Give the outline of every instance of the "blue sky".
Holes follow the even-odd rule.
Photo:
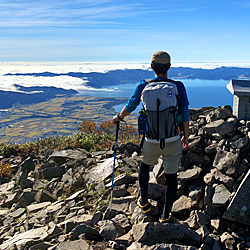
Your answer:
[[[144,0],[140,1],[136,0],[26,0],[0,0],[0,61],[78,61],[103,62],[107,61],[146,62],[150,61],[151,54],[158,50],[164,50],[170,53],[173,61],[182,62],[250,62],[250,1],[222,0],[176,0],[172,1]]]

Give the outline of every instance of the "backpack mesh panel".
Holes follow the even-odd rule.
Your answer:
[[[176,136],[178,133],[178,131],[175,119],[176,107],[173,106],[161,111],[159,111],[159,139],[164,139]],[[148,127],[149,131],[148,132],[147,138],[152,139],[157,139],[157,111],[146,111],[147,115],[147,119]]]

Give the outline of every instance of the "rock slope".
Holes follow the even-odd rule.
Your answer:
[[[174,218],[174,222],[164,224],[157,222],[163,206],[165,190],[165,184],[161,158],[156,166],[152,166],[150,173],[150,180],[148,196],[153,207],[152,213],[148,216],[143,215],[135,203],[138,192],[138,172],[139,158],[136,153],[138,146],[130,143],[119,145],[116,168],[116,176],[114,184],[114,195],[111,211],[107,210],[109,203],[112,171],[113,167],[113,150],[90,153],[82,149],[57,151],[47,150],[41,155],[12,156],[7,158],[2,157],[1,162],[12,164],[14,175],[10,181],[1,180],[0,191],[0,249],[4,250],[27,249],[33,250],[42,249],[87,249],[91,250],[110,249],[126,249],[130,250],[141,249],[149,250],[164,249],[202,250],[237,249],[250,249],[250,202],[248,196],[250,181],[249,173],[250,159],[249,149],[250,121],[240,121],[233,117],[230,105],[216,108],[205,108],[197,110],[190,110],[192,119],[190,123],[189,149],[183,155],[178,174],[178,198],[175,202],[172,211]]]

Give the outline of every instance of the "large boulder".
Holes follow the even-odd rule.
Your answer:
[[[189,229],[187,225],[175,224],[164,224],[156,222],[149,222],[147,223],[140,223],[132,227],[133,232],[133,236],[135,240],[135,241],[140,242],[147,245],[153,245],[159,243],[170,243],[176,240],[180,241],[184,244],[193,246],[197,247],[200,245],[201,237],[200,235],[199,235],[195,232]]]
[[[233,198],[229,204],[227,210],[223,213],[223,218],[231,221],[238,222],[243,224],[250,225],[250,202],[249,198],[250,180],[250,169],[247,174],[238,189]]]

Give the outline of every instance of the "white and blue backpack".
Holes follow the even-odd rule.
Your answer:
[[[178,91],[176,86],[173,80],[169,79],[160,80],[159,78],[154,80],[146,80],[148,83],[142,92],[141,97],[142,102],[144,110],[147,117],[147,123],[148,129],[146,137],[153,140],[160,141],[160,147],[163,149],[165,146],[165,140],[172,137],[176,137],[178,134],[178,125],[176,120],[176,116],[179,104]]]

